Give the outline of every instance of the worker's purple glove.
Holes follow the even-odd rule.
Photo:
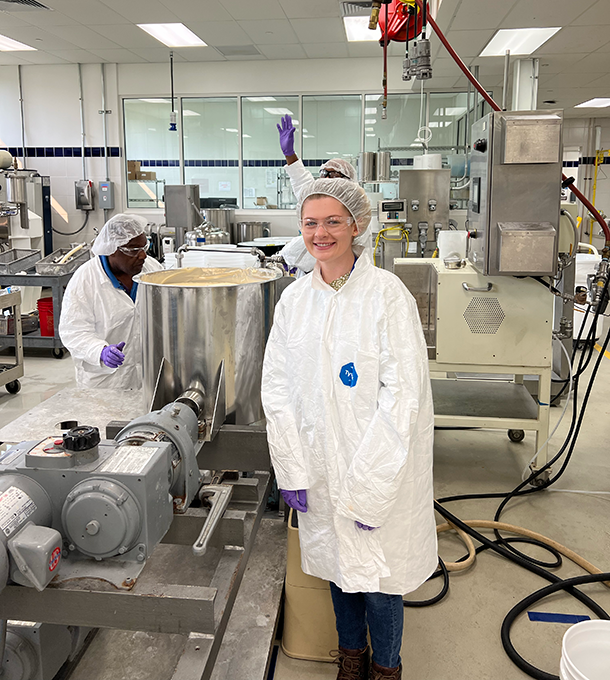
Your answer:
[[[277,126],[279,132],[281,149],[285,157],[288,157],[294,155],[294,137],[295,129],[292,123],[291,115],[287,115],[281,118],[281,127],[279,123]]]
[[[117,344],[107,346],[102,349],[100,357],[102,363],[108,367],[113,369],[117,368],[123,364],[125,357],[124,353],[122,351],[125,345],[125,341]]]
[[[307,512],[307,495],[306,490],[279,490],[286,504],[293,509],[303,513]]]
[[[378,527],[373,527],[362,523],[358,521],[355,521],[356,526],[360,529],[362,530],[371,531],[376,529]]]

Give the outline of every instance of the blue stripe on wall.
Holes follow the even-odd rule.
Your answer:
[[[47,158],[82,157],[82,147],[25,147],[25,157],[45,157]],[[122,156],[122,151],[120,147],[107,147],[106,150],[102,147],[85,147],[85,157],[118,157]],[[8,150],[11,155],[18,157],[24,157],[23,147],[0,147],[3,150]]]

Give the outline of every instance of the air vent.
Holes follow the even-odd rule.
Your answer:
[[[359,16],[365,16],[370,15],[371,9],[371,0],[365,1],[354,0],[341,3],[342,17]]]
[[[47,10],[51,11],[53,9],[35,0],[0,0],[0,11],[4,11],[13,12],[27,10]]]
[[[227,57],[238,56],[256,56],[261,55],[260,51],[253,45],[237,45],[233,46],[216,46],[215,48],[222,54]]]
[[[500,327],[505,317],[504,312],[497,298],[489,298],[473,297],[464,312],[463,316],[472,333],[477,334],[496,334]]]

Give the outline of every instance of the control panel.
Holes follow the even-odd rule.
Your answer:
[[[391,200],[383,200],[378,202],[378,220],[380,224],[404,224],[407,220],[407,201],[404,199],[393,199]]]

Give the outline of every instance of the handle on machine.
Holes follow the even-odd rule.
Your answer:
[[[492,289],[492,283],[490,282],[484,287],[471,287],[468,283],[464,282],[462,284],[463,289],[468,292],[490,292]]]
[[[212,496],[211,502],[212,504],[209,514],[199,535],[192,547],[193,554],[198,557],[205,555],[209,542],[217,527],[231,499],[232,495],[233,487],[225,484],[204,486],[200,493],[200,498]]]

